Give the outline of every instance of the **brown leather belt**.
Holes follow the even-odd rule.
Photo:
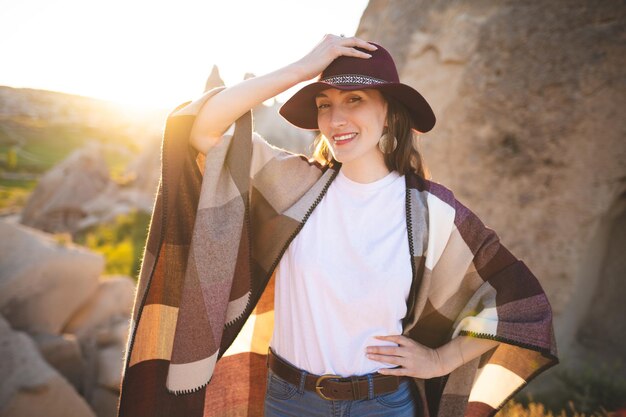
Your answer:
[[[318,375],[307,373],[305,378],[304,389],[315,392],[321,397],[327,400],[350,400],[365,399],[369,397],[368,376],[360,376],[342,377],[338,375],[327,374],[323,375]],[[271,348],[268,350],[267,361],[268,366],[276,375],[294,385],[299,386],[302,371],[284,360],[274,353]],[[399,387],[400,377],[393,375],[384,375],[377,373],[372,373],[373,393],[374,396],[395,391]]]

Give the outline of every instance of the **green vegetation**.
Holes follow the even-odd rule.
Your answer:
[[[113,224],[107,224],[99,225],[84,231],[75,237],[75,242],[104,255],[106,260],[105,274],[123,274],[137,279],[151,215],[136,211],[129,214],[118,216]]]
[[[604,363],[602,364],[588,364],[579,371],[564,370],[557,373],[559,379],[562,383],[564,387],[564,391],[576,409],[585,412],[595,412],[602,409],[609,410],[626,409],[626,381],[621,375],[623,367],[618,363],[610,365]]]
[[[15,153],[15,161],[11,164],[5,163],[2,170],[14,172],[43,173],[69,155],[71,151],[80,147],[85,143],[85,132],[77,127],[55,126],[34,126],[13,120],[8,121],[4,120],[0,128],[0,154],[6,162],[11,152]]]
[[[587,363],[576,370],[566,368],[556,371],[555,376],[559,383],[557,387],[534,397],[526,395],[523,391],[514,398],[519,402],[510,406],[511,414],[501,414],[505,416],[536,417],[542,416],[549,417],[562,417],[605,416],[626,417],[626,381],[623,377],[623,367],[621,363],[608,364],[604,363]],[[521,410],[524,406],[528,409],[524,413],[515,413]],[[563,362],[567,362],[568,358],[561,358]]]
[[[13,180],[4,179],[0,178],[0,210],[5,210],[15,208],[20,208],[24,206],[28,197],[36,185],[37,181],[35,180],[23,180],[19,179]]]
[[[12,146],[7,150],[6,161],[6,165],[9,170],[14,171],[16,170],[18,162],[18,150],[17,146]]]
[[[80,124],[53,124],[40,120],[12,118],[0,121],[0,172],[14,172],[42,174],[63,160],[73,151],[93,141],[107,145],[119,145],[135,154],[138,150],[137,145],[126,135],[112,129],[99,129]],[[119,152],[113,147],[105,148],[103,156],[113,171],[122,170],[126,165],[129,158],[121,158]]]
[[[76,150],[94,142],[102,147],[101,154],[108,167],[111,180],[121,183],[128,182],[132,178],[124,174],[128,163],[138,155],[139,144],[156,133],[154,126],[162,124],[165,115],[162,111],[147,113],[129,114],[128,110],[99,100],[60,93],[27,89],[14,89],[0,86],[11,104],[13,96],[16,104],[11,110],[0,117],[0,213],[17,213],[24,207],[30,194],[35,188],[40,177]],[[106,272],[136,276],[144,246],[150,214],[136,212],[119,218],[112,224],[95,227],[76,236],[60,235],[55,237],[57,243],[64,244],[72,240],[104,255],[107,261]],[[140,138],[134,137],[139,132]]]
[[[496,415],[498,417],[607,417],[611,415],[605,412],[587,414],[574,410],[570,404],[570,411],[562,410],[556,413],[549,410],[542,403],[532,402],[526,405],[523,405],[511,399]]]
[[[112,178],[123,178],[123,173],[130,161],[138,152],[137,144],[125,135],[112,129],[98,129],[79,124],[51,124],[42,120],[15,117],[0,120],[0,210],[18,210],[24,206],[29,194],[36,186],[37,178],[59,163],[75,150],[92,141],[104,144],[103,157],[109,168]]]

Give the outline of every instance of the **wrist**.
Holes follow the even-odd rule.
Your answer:
[[[454,340],[454,339],[446,344],[435,349],[437,355],[440,359],[440,367],[442,371],[443,375],[447,375],[456,369],[464,364],[464,360],[459,344],[459,340]]]
[[[304,63],[300,61],[296,61],[286,67],[288,71],[294,78],[294,84],[296,84],[310,80],[317,75],[311,73],[310,69],[308,69]]]
[[[446,375],[450,373],[447,369],[445,365],[445,361],[440,350],[441,349],[433,349],[434,357],[437,365],[436,368],[435,375],[432,376],[434,377],[438,377]]]

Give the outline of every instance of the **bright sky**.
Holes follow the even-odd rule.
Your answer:
[[[213,64],[217,64],[226,84],[231,85],[241,80],[246,72],[262,75],[295,61],[308,53],[322,38],[325,33],[354,35],[368,0],[315,0],[310,2],[289,0],[225,0],[219,1],[165,0],[0,0],[0,85],[54,90],[117,101],[130,105],[157,107],[171,107],[200,95]],[[278,97],[283,101],[296,91],[297,86]]]

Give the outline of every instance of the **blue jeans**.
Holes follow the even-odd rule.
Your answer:
[[[401,378],[397,391],[376,396],[370,395],[370,399],[352,400],[326,400],[322,398],[315,392],[304,390],[303,377],[299,386],[289,383],[275,374],[268,367],[267,386],[265,397],[264,417],[348,417],[352,416],[365,417],[421,417],[421,410],[418,393],[414,383],[410,378]]]

